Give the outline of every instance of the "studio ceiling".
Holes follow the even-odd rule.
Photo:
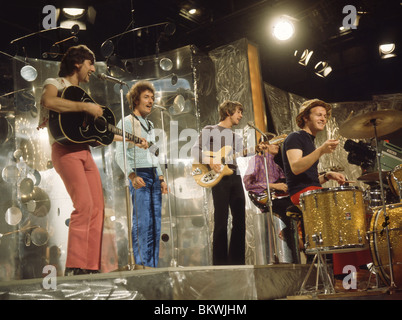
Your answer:
[[[16,1],[3,2],[0,17],[1,38],[0,50],[9,54],[40,58],[49,50],[53,43],[65,39],[71,35],[68,30],[54,30],[9,44],[12,40],[42,30],[42,21],[45,16],[42,12],[44,5],[53,4],[57,7],[92,6],[96,15],[86,22],[87,28],[77,34],[78,42],[88,45],[97,55],[97,60],[103,60],[100,49],[102,43],[108,38],[128,30],[167,21],[175,24],[176,29],[174,35],[161,37],[159,43],[160,52],[166,51],[191,44],[206,52],[212,49],[245,37],[259,48],[261,67],[264,81],[284,90],[309,98],[318,97],[331,102],[363,100],[370,100],[372,95],[402,92],[401,69],[401,56],[402,8],[401,1],[389,0],[380,1],[370,0],[353,1],[335,0],[316,1],[310,0],[150,0],[143,1],[125,0],[71,1]],[[159,28],[142,29],[141,34],[133,32],[121,37],[114,51],[123,59],[155,54],[157,40],[164,28]],[[273,19],[283,13],[294,18],[296,33],[290,40],[283,42],[276,41],[271,34]],[[11,59],[4,55],[0,56],[0,95],[13,90]],[[361,16],[357,29],[341,33],[339,29],[345,16],[342,10],[345,5],[354,5]],[[377,45],[385,41],[396,43],[397,56],[390,59],[380,59]],[[328,61],[333,70],[326,79],[314,75],[313,64],[320,60]],[[301,66],[294,56],[295,50],[315,50],[309,67]],[[61,52],[75,43],[66,40],[60,47]],[[198,13],[190,16],[187,11],[191,8],[196,8]]]

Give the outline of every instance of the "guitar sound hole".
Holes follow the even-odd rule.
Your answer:
[[[106,119],[102,116],[97,118],[96,117],[95,124],[95,128],[98,132],[103,133],[105,133],[107,130],[107,123]]]

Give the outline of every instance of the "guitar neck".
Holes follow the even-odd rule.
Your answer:
[[[132,141],[134,141],[134,143],[141,143],[141,139],[138,137],[134,135],[127,132],[124,132],[124,137],[129,140]],[[108,130],[118,135],[123,136],[123,130],[111,124],[108,124]]]
[[[227,163],[234,160],[235,158],[245,156],[250,153],[254,154],[257,148],[257,146],[255,146],[243,150],[243,151],[232,154],[225,157],[225,163]]]
[[[246,156],[250,153],[253,154],[257,151],[261,151],[259,150],[258,149],[259,145],[255,145],[257,146],[251,147],[242,151],[225,157],[225,160],[226,162],[231,161],[236,158],[240,156]],[[262,143],[269,145],[272,145],[280,143],[285,140],[285,139],[287,136],[288,135],[284,134],[282,135],[270,140]]]

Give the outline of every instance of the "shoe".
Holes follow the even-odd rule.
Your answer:
[[[78,268],[72,268],[66,267],[65,270],[64,275],[67,276],[71,276],[76,275],[83,274],[82,271],[82,269]]]

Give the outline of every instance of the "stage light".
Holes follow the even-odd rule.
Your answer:
[[[197,12],[197,9],[193,8],[189,10],[188,9],[189,14],[193,15],[194,14]]]
[[[290,19],[284,16],[278,19],[278,20],[273,27],[273,33],[274,37],[281,41],[285,41],[291,38],[293,35],[295,31],[294,26]]]
[[[85,13],[85,9],[77,8],[63,8],[63,12],[66,16],[68,18],[73,19],[77,19],[81,18],[84,14]]]
[[[298,62],[300,65],[307,66],[314,52],[315,51],[311,50],[305,49],[302,53],[300,57]],[[298,55],[298,50],[296,50],[294,54],[295,57],[299,56]]]
[[[321,61],[317,63],[314,68],[315,72],[316,75],[321,77],[324,78],[328,76],[332,71],[332,67],[327,63],[329,62]]]
[[[394,52],[396,47],[394,43],[387,43],[379,46],[379,52],[381,59],[385,59],[395,57],[396,55]]]

